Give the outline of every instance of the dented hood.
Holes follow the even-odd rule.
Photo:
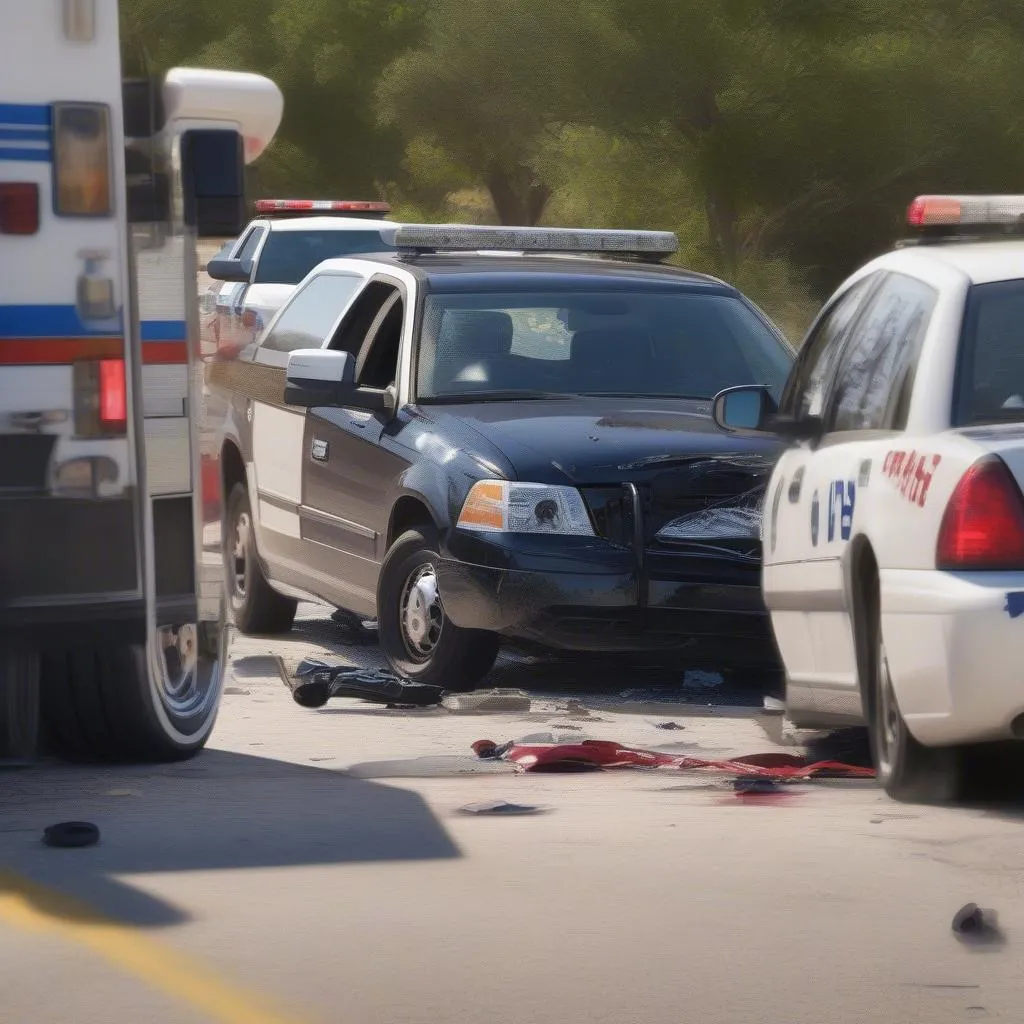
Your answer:
[[[492,446],[514,467],[516,478],[526,481],[594,485],[649,481],[671,469],[681,469],[697,483],[700,478],[720,472],[765,478],[782,447],[774,438],[740,438],[721,432],[710,417],[710,402],[697,400],[573,398],[545,400],[434,406],[422,410],[444,436],[459,437],[463,447],[469,442],[465,430],[459,431],[453,420],[460,421],[487,442],[480,454]]]

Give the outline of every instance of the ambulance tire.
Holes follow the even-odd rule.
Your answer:
[[[878,780],[888,795],[896,801],[920,804],[946,804],[963,798],[967,792],[967,751],[957,747],[925,747],[912,735],[899,707],[892,680],[883,636],[876,580],[872,605],[865,618],[865,635],[859,638],[863,642],[868,664],[867,712],[869,740]]]
[[[412,681],[441,687],[451,692],[471,692],[487,676],[494,664],[500,647],[500,637],[490,632],[458,627],[446,617],[441,596],[437,592],[433,566],[438,557],[438,540],[433,527],[422,526],[407,531],[396,539],[385,556],[378,583],[377,604],[380,645],[393,671]],[[415,606],[414,589],[424,583],[419,610]]]
[[[30,649],[13,648],[0,651],[0,762],[27,762],[34,758],[37,752],[40,732],[40,659],[37,651]]]
[[[161,681],[149,670],[144,646],[85,646],[43,654],[41,677],[43,728],[48,751],[69,761],[167,763],[187,759],[204,747],[212,731],[219,707],[225,666],[224,629],[207,633],[202,625],[196,632],[198,655],[194,666],[203,683],[202,699],[180,708],[165,696]]]
[[[236,483],[230,491],[225,509],[224,554],[229,603],[235,624],[242,633],[249,635],[272,635],[288,633],[292,630],[298,602],[280,595],[272,588],[264,575],[258,554],[250,500],[247,488],[244,483]]]

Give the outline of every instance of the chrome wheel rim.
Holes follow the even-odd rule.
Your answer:
[[[880,638],[877,653],[878,695],[877,754],[879,774],[886,778],[892,771],[892,760],[899,741],[900,727],[900,714],[893,690],[890,671],[884,642]]]
[[[248,553],[248,544],[251,528],[251,521],[248,512],[241,512],[236,519],[232,541],[230,570],[234,594],[239,598],[244,598],[246,591],[246,576]]]
[[[160,628],[157,633],[158,655],[157,660],[158,682],[161,698],[168,710],[179,716],[188,715],[203,707],[209,698],[211,686],[215,686],[215,673],[200,672],[199,639],[197,625],[191,623]]]
[[[410,657],[417,662],[425,662],[433,655],[443,631],[445,616],[438,588],[435,568],[427,564],[417,568],[409,577],[403,587],[400,606],[400,620],[403,642]]]

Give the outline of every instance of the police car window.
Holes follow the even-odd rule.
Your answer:
[[[858,319],[838,370],[837,381],[826,420],[826,430],[835,432],[884,429],[893,425],[892,416],[904,383],[915,365],[937,296],[933,288],[906,275],[892,273],[888,275],[879,289],[870,299],[863,315]]]
[[[822,415],[827,390],[832,378],[832,374],[850,328],[877,279],[874,274],[852,286],[818,322],[803,345],[793,373],[786,387],[781,404],[781,411],[796,418]]]
[[[724,387],[748,383],[766,383],[778,399],[792,362],[792,352],[741,297],[720,291],[663,288],[608,289],[604,282],[577,282],[563,291],[555,281],[550,290],[511,290],[493,294],[434,292],[425,301],[417,368],[417,395],[422,400],[444,400],[479,391],[529,391],[539,394],[624,394],[641,396],[710,398]]]
[[[379,230],[276,230],[271,232],[261,253],[253,283],[298,284],[317,266],[324,260],[363,253],[380,253],[394,249],[384,241]]]
[[[1024,281],[1016,280],[973,286],[969,292],[962,339],[957,391],[958,399],[954,417],[954,425],[1024,421]]]
[[[320,348],[349,303],[359,289],[363,279],[353,276],[330,273],[313,278],[292,299],[261,344],[261,350],[288,352],[303,348]]]

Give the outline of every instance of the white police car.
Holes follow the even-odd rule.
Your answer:
[[[973,772],[970,748],[976,744],[1024,738],[1024,235],[1024,196],[923,196],[912,202],[907,219],[918,237],[866,265],[843,284],[813,324],[776,410],[765,390],[750,386],[729,389],[714,400],[718,426],[740,434],[774,432],[794,442],[778,462],[769,484],[763,528],[763,590],[787,676],[787,709],[794,724],[811,727],[867,722],[880,780],[890,795],[900,799],[946,800],[962,794]]]
[[[323,260],[342,256],[391,251],[392,245],[382,236],[381,228],[394,228],[394,223],[379,223],[391,211],[387,202],[338,200],[264,199],[255,202],[256,217],[236,240],[225,245],[206,266],[207,275],[214,280],[204,304],[211,312],[203,321],[204,341],[222,357],[231,358],[252,342],[307,274]]]

